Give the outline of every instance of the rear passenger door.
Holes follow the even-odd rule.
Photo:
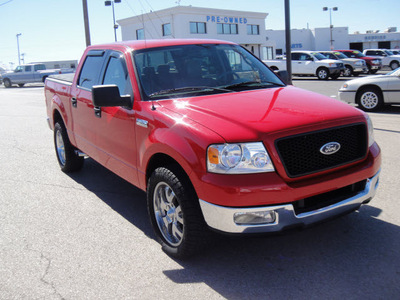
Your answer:
[[[99,152],[96,143],[97,128],[96,128],[95,124],[98,119],[95,115],[94,106],[92,100],[92,86],[97,85],[99,82],[101,71],[105,62],[106,52],[105,50],[90,50],[87,54],[79,75],[77,79],[77,85],[72,89],[70,103],[73,121],[71,123],[77,147],[88,155],[97,160],[99,159]]]

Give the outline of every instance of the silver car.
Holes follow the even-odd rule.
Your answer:
[[[340,60],[344,62],[345,68],[344,73],[343,71],[343,76],[349,77],[350,76],[357,76],[361,73],[366,73],[368,72],[368,68],[365,61],[362,59],[352,58],[348,58],[347,56],[340,52],[336,51],[321,51],[319,52],[328,58],[336,60]]]
[[[346,81],[343,86],[339,89],[338,96],[339,99],[345,102],[358,104],[359,108],[367,112],[376,111],[382,108],[386,104],[393,104],[400,103],[400,68],[399,68],[385,75],[371,76]]]

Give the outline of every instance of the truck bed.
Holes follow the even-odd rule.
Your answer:
[[[67,84],[72,84],[75,74],[76,73],[65,73],[67,74],[62,74],[52,75],[47,78],[51,79],[55,79],[59,81],[63,81]]]

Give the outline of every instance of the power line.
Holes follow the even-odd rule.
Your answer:
[[[13,1],[14,0],[10,0],[4,3],[0,4],[0,6],[2,6]]]

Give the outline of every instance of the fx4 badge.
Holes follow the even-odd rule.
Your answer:
[[[337,142],[330,142],[326,144],[325,144],[320,148],[320,152],[325,155],[331,155],[337,152],[338,152],[341,147],[341,145]]]

